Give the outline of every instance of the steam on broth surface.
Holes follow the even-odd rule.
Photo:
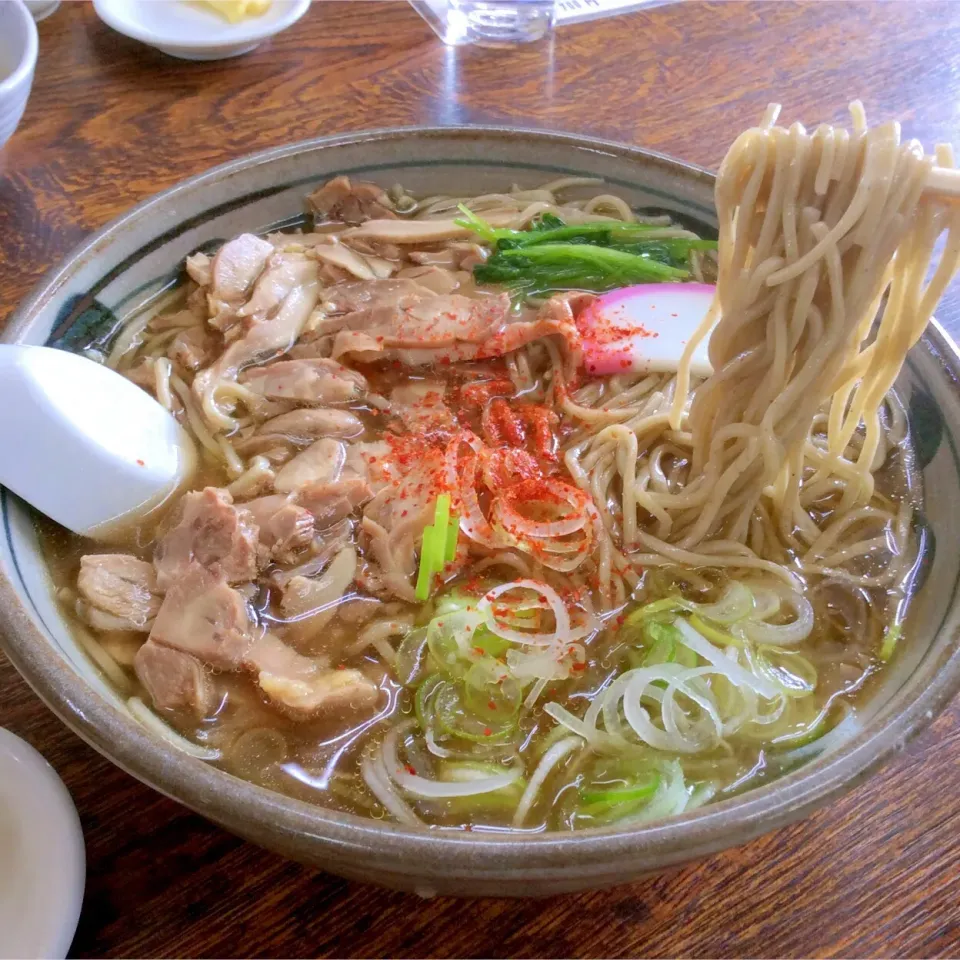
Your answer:
[[[662,216],[641,216],[597,182],[567,180],[480,197],[420,197],[338,177],[311,194],[312,232],[239,237],[186,261],[187,280],[159,307],[129,321],[105,358],[173,411],[195,436],[205,462],[195,487],[113,552],[42,525],[55,580],[85,648],[143,721],[186,750],[267,787],[350,812],[412,824],[467,828],[574,829],[661,819],[757,784],[811,757],[838,726],[856,724],[856,704],[897,649],[918,557],[910,517],[919,497],[905,417],[892,382],[958,263],[957,214],[919,199],[931,161],[888,125],[868,131],[855,104],[854,131],[773,127],[773,114],[735,143],[718,177],[719,245]],[[683,311],[685,283],[718,284],[713,310],[670,356],[669,327],[654,370],[643,342],[659,334],[637,318],[639,307]],[[948,232],[939,270],[923,285],[935,240]],[[709,377],[697,376],[697,346],[709,333]]]

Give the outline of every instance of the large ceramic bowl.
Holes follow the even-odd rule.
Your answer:
[[[424,893],[540,895],[628,881],[744,841],[796,819],[865,779],[878,764],[928,723],[960,685],[960,604],[958,598],[960,523],[960,361],[949,339],[935,325],[909,357],[899,385],[908,400],[928,506],[918,528],[935,542],[909,636],[854,731],[795,772],[771,784],[658,825],[531,836],[464,834],[406,828],[332,812],[256,787],[186,755],[138,725],[76,644],[55,605],[29,510],[13,496],[0,494],[0,629],[7,654],[40,696],[74,731],[131,774],[235,832],[289,856],[339,874]],[[711,174],[681,163],[621,145],[556,134],[477,128],[385,131],[317,140],[269,151],[212,170],[150,200],[99,232],[47,276],[5,329],[5,340],[80,349],[96,340],[172,276],[185,255],[204,244],[248,230],[263,230],[295,222],[310,186],[339,172],[404,185],[415,192],[485,192],[518,183],[529,186],[560,176],[600,176],[637,208],[662,208],[708,227],[715,225]]]

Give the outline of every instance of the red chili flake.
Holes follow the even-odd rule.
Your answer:
[[[406,764],[405,767],[406,771],[411,775],[416,775],[416,771],[414,767],[410,764]]]
[[[491,728],[487,727],[484,730],[484,735],[487,736],[491,736],[492,732]]]
[[[345,665],[343,664],[341,664],[336,667],[337,670],[342,670],[346,669]]]
[[[493,699],[488,700],[488,708],[495,711],[497,709],[497,705]]]
[[[145,466],[145,462],[141,459],[137,459],[136,462],[141,467]]]
[[[572,670],[578,672],[585,670],[587,664],[581,663],[576,663],[572,665]]]
[[[479,656],[483,656],[485,652],[482,647],[478,646],[474,646],[473,651]]]

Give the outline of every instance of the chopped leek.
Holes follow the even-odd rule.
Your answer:
[[[517,729],[517,713],[510,715],[483,717],[476,714],[466,706],[462,684],[446,681],[438,687],[434,701],[437,726],[440,731],[451,736],[482,743],[498,743],[510,738]],[[498,712],[506,715],[506,710]]]
[[[522,699],[522,690],[520,685],[501,664],[489,657],[485,657],[474,664],[467,673],[464,679],[465,690],[464,703],[475,715],[498,722],[515,717],[519,712]]]
[[[742,647],[744,642],[731,633],[723,630],[693,613],[689,618],[690,625],[696,630],[713,643],[722,646]]]
[[[603,789],[594,788],[590,789],[581,789],[580,795],[583,802],[588,805],[599,804],[610,806],[617,804],[649,799],[654,795],[660,784],[660,776],[653,772],[647,782],[627,783]]]
[[[878,655],[879,659],[884,663],[889,661],[893,655],[902,633],[902,629],[901,624],[894,624],[886,630]]]
[[[694,608],[693,604],[680,597],[669,597],[648,603],[631,612],[627,617],[625,622],[627,626],[635,626],[643,623],[650,618],[661,618],[680,611],[688,611]]]
[[[421,729],[427,729],[432,710],[429,702],[440,686],[445,682],[441,674],[431,674],[418,687],[414,703],[415,715]]]
[[[681,635],[677,627],[672,624],[653,621],[647,623],[643,631],[652,644],[641,664],[647,666],[668,662],[676,662],[687,667],[697,666],[697,656],[683,644]]]
[[[509,813],[515,809],[526,787],[526,779],[520,778],[512,783],[497,790],[475,796],[452,798],[447,801],[447,808],[449,812],[468,817],[474,813]],[[466,760],[453,762],[447,761],[440,766],[440,776],[443,781],[466,782],[472,780],[488,778],[503,773],[503,765]]]
[[[427,630],[422,627],[417,627],[406,634],[398,647],[394,667],[398,681],[405,686],[412,686],[419,675],[427,640]]]
[[[451,500],[449,494],[442,494],[437,498],[433,525],[427,526],[424,530],[420,554],[419,569],[415,592],[416,600],[425,601],[429,598],[433,577],[442,571],[445,565],[455,558],[459,530],[457,517],[450,515]]]

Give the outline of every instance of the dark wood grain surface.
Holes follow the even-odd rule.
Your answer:
[[[683,3],[559,30],[554,44],[512,51],[446,50],[405,3],[317,2],[301,22],[251,55],[222,63],[196,64],[174,60],[109,31],[86,3],[69,2],[40,27],[40,61],[25,121],[0,156],[0,324],[45,270],[86,234],[140,200],[194,173],[250,151],[316,135],[388,125],[501,122],[562,129],[630,141],[715,168],[732,138],[774,98],[786,104],[786,116],[814,122],[842,119],[847,100],[858,95],[874,118],[900,117],[907,135],[960,144],[960,3]],[[42,750],[72,790],[85,830],[89,860],[86,903],[72,951],[78,956],[778,956],[957,956],[960,944],[960,703],[938,718],[926,733],[863,787],[806,821],[672,875],[618,889],[543,902],[420,900],[311,872],[233,837],[117,771],[60,725],[0,655],[0,722]],[[940,312],[950,329],[960,333],[960,298],[953,294]]]

